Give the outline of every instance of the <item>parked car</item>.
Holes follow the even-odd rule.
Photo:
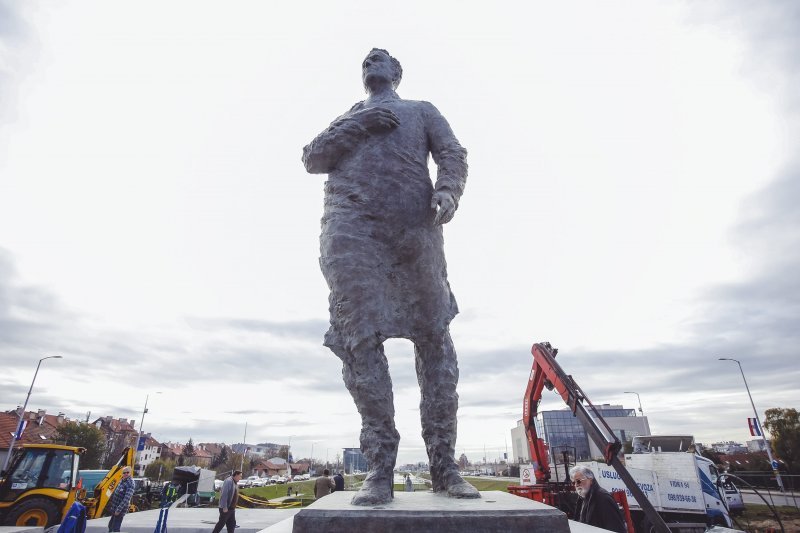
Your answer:
[[[240,488],[246,488],[250,487],[250,480],[245,478],[241,478],[237,483],[237,487]]]
[[[281,477],[277,475],[273,475],[270,479],[270,483],[278,483],[278,479]]]
[[[224,480],[219,479],[215,479],[214,482],[214,490],[216,491],[220,491],[224,483]]]
[[[251,484],[252,487],[264,487],[267,482],[266,478],[256,477],[257,478],[253,480]]]

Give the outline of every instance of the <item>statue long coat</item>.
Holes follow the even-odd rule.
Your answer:
[[[413,339],[417,336],[445,329],[459,310],[447,280],[442,227],[433,223],[436,211],[431,205],[433,190],[450,189],[457,203],[463,191],[467,173],[466,151],[459,143],[446,120],[429,102],[403,100],[395,97],[375,104],[390,109],[399,117],[400,125],[386,132],[371,133],[350,116],[366,106],[362,101],[337,119],[304,148],[303,162],[310,173],[328,173],[320,245],[320,266],[330,288],[329,305],[331,327],[325,337],[325,346],[350,350],[362,342],[397,337]],[[432,183],[428,169],[428,154],[433,156],[438,168],[436,184]]]

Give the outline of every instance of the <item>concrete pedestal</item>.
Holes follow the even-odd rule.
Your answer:
[[[296,514],[293,521],[293,533],[358,533],[362,532],[399,533],[418,533],[422,531],[435,531],[439,533],[488,533],[493,532],[516,533],[569,533],[570,529],[567,516],[559,510],[537,502],[499,491],[481,492],[482,499],[453,499],[444,495],[427,492],[396,492],[394,500],[388,504],[375,506],[355,506],[350,504],[353,492],[336,492],[321,499]]]

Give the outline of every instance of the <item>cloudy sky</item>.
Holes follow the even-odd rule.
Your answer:
[[[800,122],[800,5],[796,2],[405,2],[388,6],[365,2],[65,2],[0,2],[0,409],[12,409],[24,401],[38,358],[59,353],[64,358],[43,363],[28,407],[80,418],[111,415],[139,420],[149,394],[144,428],[160,440],[241,442],[247,425],[247,442],[291,442],[295,457],[334,458],[340,447],[357,446],[360,420],[343,384],[338,359],[320,344],[327,325],[327,288],[316,263],[324,176],[306,174],[300,161],[302,146],[363,96],[359,64],[372,46],[389,49],[404,65],[400,96],[436,103],[470,154],[470,177],[456,217],[445,229],[450,281],[462,312],[451,325],[461,370],[458,450],[473,460],[512,452],[509,431],[520,417],[534,342],[547,340],[560,349],[559,361],[595,402],[636,406],[636,390],[655,433],[693,433],[700,442],[749,439],[745,418],[753,415],[737,366],[718,357],[741,359],[757,408],[798,407],[800,317],[800,165],[796,147]],[[424,460],[412,350],[406,341],[387,342],[401,441],[399,462]],[[562,408],[556,395],[546,396],[542,409]]]

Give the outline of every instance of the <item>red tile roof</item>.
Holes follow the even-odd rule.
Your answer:
[[[15,443],[15,448],[23,444],[40,444],[51,439],[60,424],[67,420],[66,417],[54,415],[41,414],[31,411],[27,411],[25,418],[28,422],[23,434],[22,438]],[[0,449],[7,450],[10,444],[11,438],[11,433],[15,432],[19,421],[16,411],[0,412]]]

